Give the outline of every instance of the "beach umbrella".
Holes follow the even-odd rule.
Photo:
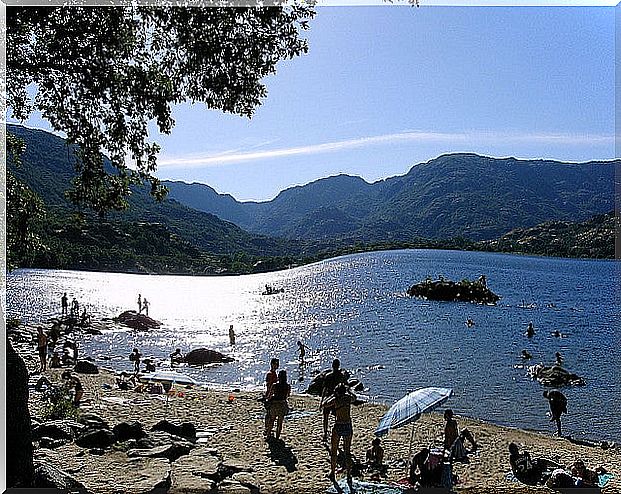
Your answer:
[[[453,393],[452,389],[448,388],[434,387],[427,387],[413,391],[393,404],[380,421],[378,426],[375,431],[375,435],[380,436],[387,434],[391,430],[416,422],[422,413],[429,412],[446,402]],[[413,426],[410,438],[408,461],[410,461],[411,456],[414,427]]]
[[[199,385],[200,383],[191,377],[185,374],[174,371],[165,371],[162,370],[150,373],[141,375],[140,380],[147,382],[167,382],[172,384],[191,385]]]

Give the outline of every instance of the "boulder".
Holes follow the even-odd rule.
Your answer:
[[[39,439],[39,444],[41,448],[51,449],[55,449],[59,447],[67,444],[72,441],[65,439],[55,439],[44,436]]]
[[[570,385],[582,386],[586,384],[585,380],[581,377],[568,371],[559,365],[555,365],[547,367],[542,364],[538,364],[528,368],[529,375],[545,386],[554,387],[560,387]]]
[[[74,429],[69,425],[69,421],[59,420],[56,420],[47,422],[38,426],[33,429],[32,434],[34,440],[45,437],[56,440],[72,441],[77,435]],[[80,424],[75,423],[79,426]]]
[[[162,420],[151,428],[151,431],[158,431],[165,432],[184,438],[196,443],[196,427],[191,423],[187,422],[177,425],[166,420]]]
[[[100,416],[93,413],[84,413],[79,416],[78,422],[84,425],[90,429],[109,429],[108,423]]]
[[[88,431],[79,436],[75,441],[76,445],[85,448],[100,448],[105,449],[115,443],[116,438],[113,432],[108,429],[99,429]]]
[[[224,479],[218,486],[218,494],[251,494],[253,491],[248,487],[244,485],[237,481],[230,479]]]
[[[144,431],[140,422],[135,421],[130,423],[128,422],[122,422],[116,425],[112,430],[118,442],[123,442],[132,439],[139,440],[147,434]]]
[[[241,472],[234,474],[231,478],[232,480],[238,482],[243,486],[247,488],[254,494],[258,494],[260,490],[257,482],[254,476],[247,472]]]
[[[236,460],[228,459],[218,464],[218,470],[221,477],[222,478],[232,477],[234,474],[244,472],[251,472],[254,470],[247,465]]]
[[[305,393],[317,396],[322,396],[325,378],[331,371],[331,369],[328,369],[321,372],[314,377],[307,389]],[[348,382],[350,378],[350,373],[346,370],[342,370],[343,373]]]
[[[186,444],[179,442],[175,442],[163,446],[159,446],[149,449],[132,449],[126,454],[131,458],[135,457],[152,458],[165,458],[172,462],[176,460],[180,457],[186,455],[190,452],[191,447]]]
[[[114,321],[137,330],[143,330],[156,329],[161,326],[161,322],[155,320],[144,314],[139,314],[132,310],[121,313]]]
[[[166,446],[174,443],[178,443],[192,448],[195,446],[192,442],[188,441],[184,438],[166,432],[158,431],[152,431],[136,441],[135,448],[142,449],[150,449],[161,446]]]
[[[75,365],[73,370],[77,373],[86,374],[98,374],[99,372],[98,367],[93,363],[86,360],[79,360]]]
[[[219,352],[205,348],[199,348],[193,350],[186,354],[183,360],[186,363],[192,365],[202,365],[216,363],[225,363],[234,361],[234,359]]]
[[[40,488],[56,489],[60,491],[69,492],[79,492],[82,494],[87,494],[88,492],[85,486],[78,481],[73,477],[67,473],[62,471],[43,461],[36,460],[34,463],[34,478],[33,487]]]

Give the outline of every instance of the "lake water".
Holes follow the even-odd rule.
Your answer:
[[[620,358],[619,333],[619,262],[562,259],[451,251],[405,250],[349,255],[277,273],[231,277],[195,277],[138,275],[68,271],[18,270],[7,279],[7,313],[33,323],[59,314],[61,293],[75,297],[97,317],[109,317],[137,307],[138,292],[150,301],[150,315],[164,323],[160,329],[148,333],[122,330],[82,339],[82,350],[98,358],[98,364],[125,370],[132,367],[127,357],[134,345],[144,354],[163,359],[178,346],[184,351],[204,346],[235,356],[236,362],[210,368],[183,368],[184,372],[211,383],[229,384],[249,389],[261,387],[269,358],[279,356],[296,390],[303,390],[317,370],[327,368],[335,356],[367,385],[364,394],[374,400],[390,403],[421,386],[449,386],[456,392],[447,404],[458,413],[506,425],[552,432],[542,386],[528,378],[519,355],[524,348],[534,355],[532,362],[553,363],[556,350],[562,353],[566,368],[586,378],[587,386],[563,389],[568,398],[569,413],[564,419],[564,431],[578,437],[621,440]],[[503,298],[496,306],[424,301],[406,296],[405,290],[428,275],[452,279],[475,278],[485,273],[489,287]],[[307,366],[298,367],[296,341],[300,339],[313,350]],[[266,283],[286,289],[284,293],[268,296],[260,295]],[[228,326],[233,323],[238,338],[233,350],[228,343]],[[530,320],[538,333],[530,340],[523,335]],[[557,338],[550,334],[558,328],[567,337]],[[470,329],[464,323],[470,317],[477,323]],[[104,362],[102,356],[115,357]]]

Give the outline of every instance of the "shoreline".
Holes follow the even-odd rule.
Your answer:
[[[146,431],[163,418],[175,423],[192,422],[198,431],[205,431],[205,439],[187,454],[171,462],[162,458],[129,458],[126,452],[114,448],[95,453],[71,443],[52,449],[35,449],[35,458],[69,472],[93,494],[124,492],[143,494],[168,476],[170,486],[166,492],[175,493],[222,492],[254,492],[269,493],[302,492],[323,492],[332,485],[326,477],[329,468],[329,455],[321,441],[322,429],[317,397],[296,394],[290,398],[290,406],[295,412],[284,421],[282,443],[266,443],[262,436],[264,409],[257,392],[236,392],[175,386],[177,394],[168,400],[161,396],[119,390],[115,385],[115,375],[112,370],[100,368],[100,373],[92,375],[77,374],[84,387],[84,402],[81,408],[82,413],[95,413],[107,421],[111,428],[121,422],[138,420]],[[543,456],[568,466],[581,457],[590,469],[601,465],[615,476],[602,492],[617,492],[621,490],[621,449],[617,446],[606,449],[578,444],[539,432],[497,425],[467,417],[457,417],[460,429],[467,428],[472,432],[480,447],[467,464],[455,463],[453,471],[460,477],[455,492],[504,492],[513,493],[550,491],[543,487],[530,487],[508,480],[506,476],[510,471],[507,446],[512,441],[529,451],[533,457]],[[389,476],[381,482],[400,480],[405,476],[404,461],[407,457],[410,434],[414,433],[413,452],[442,440],[443,424],[441,413],[423,414],[415,424],[392,431],[382,439]],[[388,407],[378,403],[366,403],[352,408],[354,435],[352,452],[362,462],[379,420]],[[215,487],[204,469],[226,464],[238,472]],[[30,372],[38,368],[34,346],[25,342],[15,344],[15,349],[25,360]],[[30,414],[34,418],[41,417],[40,395],[31,389],[29,399]],[[62,369],[51,369],[44,373],[53,383],[59,382]],[[245,489],[244,484],[256,486],[258,491]],[[235,398],[229,403],[230,393]]]

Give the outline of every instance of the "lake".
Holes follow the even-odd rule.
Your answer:
[[[366,385],[365,396],[388,404],[417,388],[427,386],[453,387],[455,395],[446,403],[458,413],[500,424],[554,433],[555,428],[546,415],[548,405],[542,394],[544,387],[528,378],[519,353],[526,348],[534,357],[531,363],[552,363],[557,350],[562,354],[567,369],[587,379],[587,386],[565,388],[569,413],[564,419],[564,431],[578,437],[621,441],[620,411],[619,262],[547,258],[472,252],[424,250],[401,250],[350,255],[276,273],[229,277],[192,277],[39,270],[17,270],[7,278],[7,315],[31,322],[44,321],[59,314],[61,294],[66,291],[70,301],[75,297],[96,317],[110,317],[128,309],[136,309],[138,293],[150,301],[150,315],[164,324],[152,333],[121,330],[82,339],[81,350],[97,358],[97,364],[121,370],[132,368],[127,356],[135,345],[146,355],[163,360],[178,346],[185,352],[203,346],[232,355],[236,362],[208,368],[186,368],[182,371],[206,382],[253,389],[261,387],[270,357],[279,357],[296,390],[304,390],[315,372],[328,367],[335,356]],[[424,301],[406,296],[406,288],[428,276],[457,280],[477,278],[485,273],[490,288],[502,297],[496,306]],[[298,366],[296,340],[300,339],[312,349],[305,367]],[[286,289],[284,293],[262,296],[265,283]],[[228,326],[233,323],[238,340],[234,348],[229,347]],[[530,340],[523,335],[530,320],[537,334]],[[476,322],[471,329],[464,324],[469,317]],[[551,335],[558,328],[563,338]]]

